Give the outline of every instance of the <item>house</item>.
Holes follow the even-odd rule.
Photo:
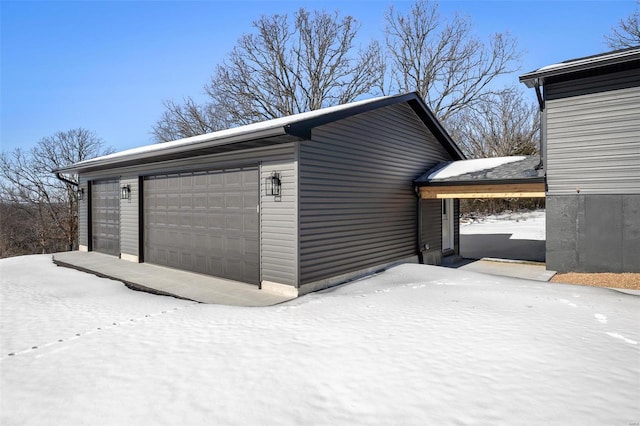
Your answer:
[[[546,268],[562,272],[570,271],[587,272],[640,272],[640,46],[546,66],[521,76],[520,81],[530,88],[535,89],[542,114],[542,156],[547,182],[546,205]]]
[[[79,242],[81,251],[95,251],[117,256],[126,261],[151,263],[258,285],[262,289],[295,296],[326,287],[397,262],[422,258],[437,264],[443,248],[418,241],[418,226],[441,239],[440,219],[442,203],[419,201],[413,183],[416,178],[439,163],[465,158],[416,92],[361,101],[184,139],[137,148],[77,163],[60,169],[55,172],[79,174]],[[458,222],[455,214],[450,226]]]

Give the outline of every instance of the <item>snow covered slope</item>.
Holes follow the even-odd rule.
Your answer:
[[[606,289],[542,283],[421,265],[404,265],[374,277],[267,308],[243,308],[201,304],[131,291],[118,282],[54,266],[47,255],[0,260],[0,393],[0,424],[91,425],[239,425],[358,424],[441,425],[452,424],[507,425],[572,424],[627,425],[639,422],[640,344],[640,298]]]

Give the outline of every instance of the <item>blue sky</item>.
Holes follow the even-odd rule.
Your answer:
[[[241,34],[252,31],[251,22],[264,14],[292,13],[299,8],[334,10],[354,16],[361,23],[360,42],[365,43],[372,38],[383,39],[384,13],[391,3],[400,11],[408,9],[412,3],[408,1],[371,0],[339,1],[109,1],[83,1],[15,2],[1,0],[0,5],[1,71],[0,137],[1,149],[5,151],[20,147],[28,149],[40,139],[57,131],[83,127],[94,131],[117,151],[151,143],[151,128],[163,112],[162,101],[190,96],[204,100],[203,88],[216,66],[232,48]],[[440,11],[444,16],[457,12],[473,19],[476,33],[484,39],[491,33],[508,31],[517,38],[520,49],[525,51],[520,71],[504,79],[500,83],[518,85],[518,74],[560,61],[608,51],[602,39],[620,19],[630,15],[636,7],[635,1],[440,1]]]

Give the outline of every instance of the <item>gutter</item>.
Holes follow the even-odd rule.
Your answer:
[[[70,185],[77,187],[79,187],[79,183],[75,182],[72,181],[67,179],[62,176],[61,172],[57,171],[53,171],[58,179]]]
[[[544,183],[546,180],[544,176],[536,176],[538,177],[514,179],[486,179],[463,181],[458,180],[456,181],[439,181],[419,182],[415,182],[414,184],[416,188],[425,187],[460,186],[475,185],[482,185],[493,184],[497,185],[514,184],[537,183]]]

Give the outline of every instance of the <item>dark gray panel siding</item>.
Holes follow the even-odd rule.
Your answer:
[[[120,183],[121,186],[129,185],[131,189],[130,199],[120,199],[120,212],[121,216],[120,229],[120,235],[121,253],[137,256],[139,255],[139,198],[140,194],[138,181],[140,179],[137,176],[133,177],[121,178]]]
[[[545,100],[555,100],[568,97],[577,96],[608,91],[617,90],[640,86],[640,70],[636,69],[578,79],[575,79],[562,82],[549,84],[544,87]]]
[[[577,234],[576,229],[577,213],[579,209],[580,196],[547,196],[546,201],[546,265],[547,269],[562,272],[577,270],[578,261],[577,250]]]
[[[82,246],[88,247],[89,245],[88,235],[89,235],[88,229],[89,211],[89,188],[87,179],[84,177],[79,177],[79,189],[84,190],[84,199],[78,201],[78,244]]]
[[[620,86],[620,81],[612,75],[605,78],[580,80],[550,86],[546,89],[549,96],[546,105],[546,164],[548,193],[554,195],[585,194],[640,194],[640,69],[631,77],[625,73],[626,79],[635,78],[635,86],[606,91]],[[589,90],[595,87],[598,91]]]
[[[623,231],[622,246],[622,259],[623,269],[630,271],[640,272],[640,196],[634,196],[628,195],[622,197],[622,227]]]
[[[640,212],[640,195],[597,195],[581,196],[548,196],[546,204],[547,237],[546,246],[547,251],[546,258],[547,268],[561,272],[640,272],[640,223],[637,219]]]
[[[424,199],[420,201],[420,247],[423,263],[437,265],[441,264],[442,254],[442,200],[438,199]]]
[[[311,141],[300,142],[299,184],[300,188],[300,283],[305,284],[412,256],[417,254],[417,197],[413,190],[413,180],[437,163],[450,157],[409,106],[403,104],[370,112],[314,129]]]

